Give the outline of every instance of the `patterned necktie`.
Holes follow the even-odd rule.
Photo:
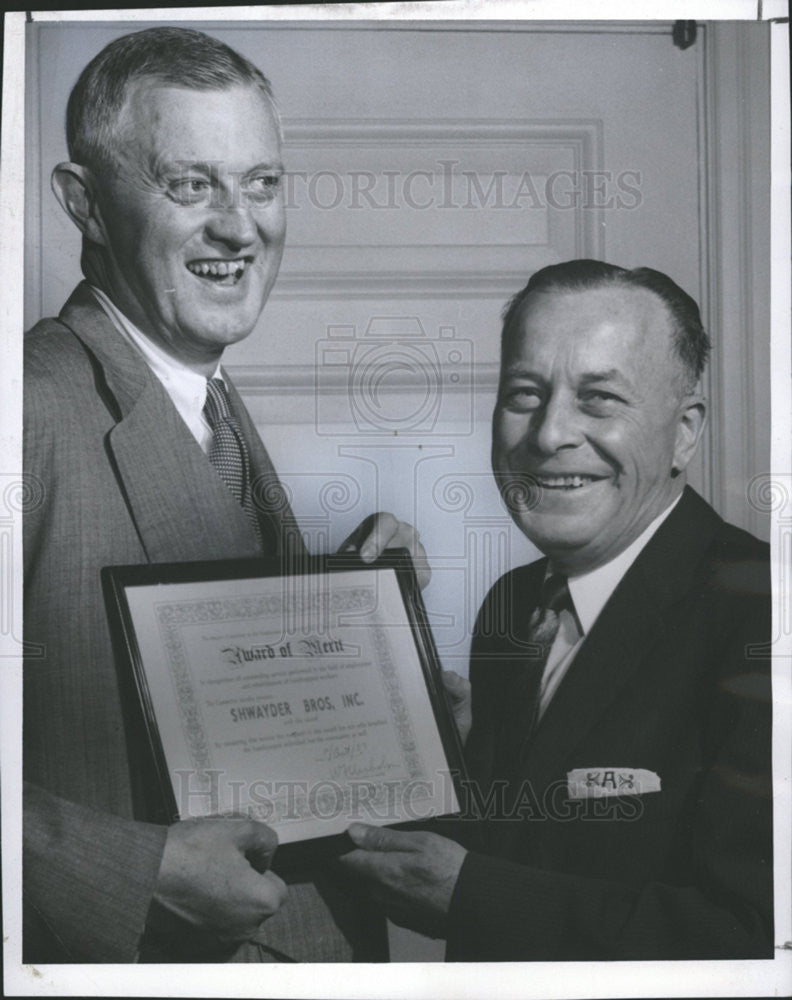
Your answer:
[[[226,386],[220,378],[207,379],[207,393],[204,414],[213,432],[213,437],[209,453],[209,460],[229,490],[245,511],[254,526],[258,540],[262,541],[261,527],[253,499],[250,462],[246,444],[237,421],[232,412]]]
[[[573,608],[566,577],[555,574],[546,579],[541,590],[539,602],[529,621],[529,630],[525,640],[528,645],[524,662],[519,666],[512,697],[507,708],[506,724],[507,760],[514,764],[518,763],[537,725],[542,679],[550,651],[559,629],[561,610]]]

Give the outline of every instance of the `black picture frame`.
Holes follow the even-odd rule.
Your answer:
[[[425,687],[459,807],[464,802],[463,791],[467,780],[460,739],[441,677],[442,669],[408,549],[388,549],[374,563],[364,563],[355,552],[303,557],[286,565],[279,559],[263,558],[115,566],[104,567],[101,574],[104,596],[126,716],[127,734],[131,757],[140,764],[135,798],[146,820],[169,824],[181,818],[157,720],[151,689],[127,595],[129,587],[168,584],[206,583],[300,574],[322,574],[350,571],[363,573],[386,569],[395,573]],[[272,867],[283,875],[348,851],[353,844],[345,833],[322,835],[280,845]],[[420,827],[424,822],[408,821],[378,824],[405,830]],[[443,817],[445,821],[455,818],[458,812],[438,812],[432,819]]]

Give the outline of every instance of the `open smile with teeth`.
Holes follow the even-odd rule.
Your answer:
[[[559,490],[569,490],[578,489],[587,486],[604,478],[600,476],[571,474],[572,475],[546,476],[537,475],[534,477],[536,482],[541,488]]]
[[[229,284],[236,284],[242,277],[251,259],[246,257],[232,260],[207,259],[188,262],[186,266],[190,272],[199,277],[208,279],[216,283]]]

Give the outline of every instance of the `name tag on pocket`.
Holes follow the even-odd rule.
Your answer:
[[[577,768],[567,773],[568,794],[571,799],[582,799],[624,795],[639,795],[661,791],[661,779],[655,772],[645,769],[609,766],[599,767]]]

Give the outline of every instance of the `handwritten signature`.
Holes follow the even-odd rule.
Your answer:
[[[372,754],[367,760],[355,761],[339,761],[330,768],[329,779],[369,779],[380,776],[392,769],[395,765],[389,761],[385,754],[376,755]]]
[[[346,761],[362,757],[368,748],[368,741],[351,741],[349,742],[337,742],[321,750],[318,755],[314,758],[316,762],[323,763],[331,763],[335,761],[344,760]]]

